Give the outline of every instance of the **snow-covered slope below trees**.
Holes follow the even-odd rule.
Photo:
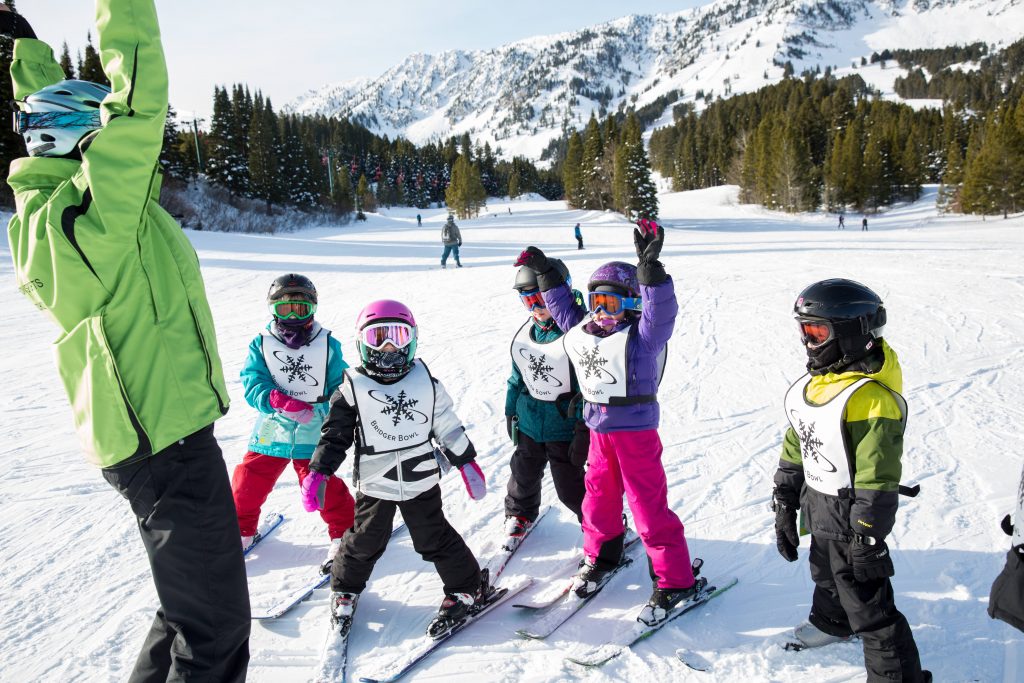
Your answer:
[[[651,588],[642,559],[547,642],[524,641],[513,634],[528,618],[505,605],[430,656],[409,680],[452,683],[673,682],[857,681],[864,678],[860,646],[850,643],[817,652],[786,653],[775,640],[808,613],[812,589],[804,539],[797,564],[778,557],[768,503],[785,423],[783,394],[804,368],[791,306],[801,288],[822,277],[854,277],[879,291],[890,313],[886,337],[901,356],[909,414],[903,482],[923,485],[920,497],[902,500],[890,546],[894,549],[896,602],[913,626],[923,661],[939,681],[1024,681],[1024,636],[984,612],[991,584],[1010,544],[997,525],[1013,502],[1024,451],[1020,427],[1024,402],[1024,217],[1001,220],[936,215],[933,186],[919,202],[870,216],[870,233],[855,229],[861,217],[847,214],[847,231],[836,231],[835,217],[820,213],[788,215],[736,203],[736,187],[659,196],[667,232],[664,259],[681,303],[659,396],[670,504],[684,522],[692,553],[705,558],[707,574],[735,573],[740,584],[591,675],[562,660],[633,615]],[[517,252],[532,243],[565,260],[579,288],[601,262],[634,257],[630,227],[618,215],[567,210],[561,202],[494,203],[477,220],[461,221],[463,269],[439,270],[442,210],[399,209],[348,226],[322,226],[278,236],[186,231],[200,257],[233,407],[215,428],[230,469],[242,459],[255,413],[245,403],[238,374],[249,342],[267,317],[263,298],[269,281],[285,271],[307,273],[322,293],[317,318],[335,333],[353,363],[352,329],[358,309],[376,297],[408,301],[421,328],[419,354],[449,389],[488,479],[488,497],[471,502],[454,472],[442,482],[449,518],[476,551],[501,524],[510,455],[503,418],[510,340],[526,316],[511,286]],[[48,347],[58,332],[16,289],[6,237],[0,239],[0,284],[7,293],[8,323],[0,327],[0,374],[4,379],[0,489],[0,679],[13,682],[112,683],[126,680],[157,605],[144,552],[128,505],[79,454],[70,409]],[[351,643],[351,680],[375,674],[419,637],[441,599],[441,581],[403,533],[390,544],[361,600]],[[253,624],[250,682],[308,682],[328,617],[327,592],[322,591],[278,622]],[[254,602],[273,589],[285,570],[301,571],[318,563],[328,543],[320,516],[302,512],[296,478],[286,471],[266,504],[289,518],[248,563]],[[547,584],[579,549],[580,525],[558,505],[548,476],[543,495],[554,507],[507,569],[507,581],[529,575]],[[683,646],[716,662],[710,675],[690,671],[673,656]],[[587,249],[578,252],[571,231],[580,221]],[[351,482],[351,460],[339,472]]]
[[[719,0],[699,8],[663,15],[633,15],[573,32],[533,38],[489,50],[467,51],[454,50],[435,55],[414,54],[376,78],[328,86],[309,93],[287,106],[287,110],[354,118],[378,133],[403,136],[415,142],[465,133],[502,151],[503,156],[522,155],[538,160],[548,142],[569,127],[582,128],[593,112],[600,116],[624,106],[642,107],[673,91],[682,91],[681,101],[695,101],[700,96],[723,96],[753,90],[780,79],[787,60],[796,70],[832,67],[837,73],[856,70],[862,58],[885,49],[937,48],[980,41],[1003,46],[1024,35],[1024,1],[1012,0]],[[670,121],[670,106],[662,120]]]

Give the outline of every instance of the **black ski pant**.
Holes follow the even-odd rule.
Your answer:
[[[578,250],[580,250],[584,249],[582,237],[577,237],[576,239],[578,243]]]
[[[390,539],[396,510],[400,510],[416,551],[425,560],[433,563],[444,584],[445,593],[474,593],[480,586],[480,569],[479,564],[461,536],[450,524],[443,514],[440,486],[436,486],[412,499],[401,501],[384,500],[357,492],[355,500],[355,517],[353,525],[343,536],[338,555],[332,565],[331,587],[333,591],[362,593],[376,563],[384,552]]]
[[[520,431],[516,450],[510,461],[511,476],[508,483],[505,501],[505,512],[507,516],[520,516],[532,521],[538,517],[541,501],[541,490],[545,470],[550,462],[553,483],[558,499],[582,522],[582,502],[585,494],[584,467],[572,465],[568,453],[570,442],[553,441],[538,443]]]
[[[246,573],[242,556],[238,524],[225,463],[210,425],[153,455],[102,471],[105,480],[130,502],[146,549],[160,605],[128,682],[137,683],[176,681],[219,683],[245,681],[248,662],[251,617]]]
[[[892,585],[888,578],[865,581],[856,581],[848,556],[850,543],[812,536],[810,551],[810,571],[815,587],[809,621],[820,630],[831,635],[844,637],[856,633],[862,639],[868,683],[899,681],[906,683],[916,683],[927,680],[922,673],[919,654],[908,621],[895,607]]]

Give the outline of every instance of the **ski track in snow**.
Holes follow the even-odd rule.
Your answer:
[[[843,681],[864,679],[860,644],[846,644],[815,652],[786,653],[777,639],[806,616],[812,592],[804,539],[799,563],[778,558],[768,504],[785,424],[782,396],[804,367],[790,306],[802,287],[824,277],[850,277],[877,289],[890,313],[887,337],[901,357],[910,410],[902,481],[923,486],[918,499],[903,498],[890,543],[895,552],[897,604],[913,626],[924,665],[941,681],[1017,681],[1024,670],[1024,637],[985,613],[989,589],[1009,545],[997,522],[1010,508],[1021,468],[1024,391],[1024,218],[986,220],[936,215],[934,187],[918,202],[869,218],[872,231],[836,230],[834,215],[783,215],[735,202],[735,187],[661,195],[663,221],[668,227],[663,259],[675,281],[680,308],[660,396],[670,503],[685,523],[692,555],[703,557],[707,576],[737,575],[739,585],[596,671],[586,671],[561,659],[596,643],[613,625],[633,616],[650,591],[646,563],[639,559],[584,610],[542,643],[515,637],[531,616],[506,604],[431,655],[408,678],[417,681]],[[283,271],[309,274],[322,296],[317,318],[339,338],[350,363],[355,356],[352,328],[358,309],[374,298],[399,298],[411,305],[420,327],[419,354],[452,395],[488,480],[489,496],[479,503],[469,500],[456,473],[443,480],[446,512],[483,562],[500,526],[510,453],[503,420],[510,338],[526,316],[511,288],[515,255],[529,243],[566,260],[579,290],[592,270],[609,259],[633,260],[630,226],[618,215],[566,210],[563,202],[494,202],[479,219],[462,221],[464,269],[439,270],[440,228],[447,211],[395,209],[357,225],[325,226],[274,236],[187,232],[201,257],[233,407],[216,428],[229,470],[241,460],[254,414],[242,397],[238,376],[248,343],[267,317],[263,298],[268,282]],[[0,606],[0,680],[121,681],[127,677],[157,605],[148,566],[129,507],[80,456],[69,411],[46,341],[57,338],[56,328],[16,294],[7,240],[0,244],[0,276],[6,282],[13,322],[0,330],[6,352],[0,361],[8,385],[2,430],[6,466],[0,474],[0,584],[7,590]],[[441,599],[441,581],[403,533],[394,537],[360,601],[350,643],[349,680],[381,671],[420,637]],[[263,509],[283,511],[287,520],[247,561],[254,601],[301,580],[320,562],[328,542],[320,517],[302,512],[294,473],[287,469]],[[306,681],[317,659],[328,614],[326,588],[277,621],[253,623],[249,681]],[[538,580],[523,599],[550,587],[579,552],[581,533],[546,481],[543,497],[554,507],[509,565],[503,583],[529,574]],[[682,646],[713,662],[711,672],[692,672],[673,655]],[[577,252],[571,230],[581,221],[587,250]]]

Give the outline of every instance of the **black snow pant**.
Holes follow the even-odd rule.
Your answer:
[[[238,524],[226,467],[211,425],[149,457],[102,470],[105,480],[130,502],[146,549],[160,605],[128,682],[137,683],[180,681],[217,683],[245,681],[248,662],[251,617],[246,573],[242,556]]]
[[[480,569],[479,564],[461,536],[450,524],[443,514],[440,486],[436,486],[412,499],[401,501],[384,500],[357,492],[355,500],[355,519],[352,527],[344,533],[337,558],[332,564],[331,589],[335,591],[362,593],[376,563],[384,552],[390,539],[396,510],[400,510],[416,551],[425,560],[433,563],[443,582],[445,593],[474,593],[480,586]]]
[[[578,244],[578,250],[580,250],[584,249],[583,241],[583,237],[576,237]]]
[[[541,501],[541,488],[546,467],[550,463],[553,484],[559,500],[582,522],[582,502],[585,494],[584,467],[571,464],[568,452],[570,442],[537,442],[520,431],[516,450],[510,461],[511,476],[508,483],[505,501],[505,512],[507,516],[520,516],[532,521],[538,517]]]
[[[862,639],[868,683],[899,681],[906,683],[916,683],[927,680],[922,672],[919,654],[908,621],[895,607],[893,590],[890,580],[886,578],[862,582],[855,579],[848,555],[850,543],[832,540],[812,535],[810,550],[810,571],[815,587],[809,621],[820,630],[831,635],[844,637],[856,633]]]

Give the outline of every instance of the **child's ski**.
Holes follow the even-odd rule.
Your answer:
[[[266,513],[260,522],[256,533],[253,537],[251,544],[243,550],[243,556],[247,556],[252,550],[272,532],[285,520],[281,513],[274,512],[272,513]]]
[[[360,677],[361,683],[389,683],[397,680],[406,674],[431,653],[450,638],[471,624],[478,620],[493,609],[527,588],[531,585],[532,581],[528,579],[509,588],[496,588],[490,600],[477,611],[470,614],[467,619],[437,639],[433,639],[425,636],[420,643],[412,648],[403,658],[396,662],[384,672],[372,677]]]
[[[302,585],[262,610],[256,609],[252,610],[252,620],[269,620],[279,618],[310,597],[313,592],[328,584],[331,577],[330,573],[321,574],[318,568],[311,572],[310,578]],[[391,536],[393,537],[405,528],[405,524],[401,523],[393,529]]]
[[[662,628],[665,624],[716,597],[736,584],[738,580],[734,576],[719,581],[707,582],[695,596],[670,610],[666,618],[653,625],[648,625],[638,621],[628,625],[616,633],[606,642],[590,649],[579,655],[569,656],[566,660],[588,667],[600,666],[617,656],[637,642],[648,637]]]
[[[521,535],[514,536],[503,534],[501,541],[501,546],[490,558],[483,567],[489,571],[490,581],[495,582],[500,576],[511,558],[533,530],[538,525],[550,508],[545,506],[533,522],[529,524]]]
[[[538,611],[547,609],[564,599],[571,589],[573,582],[572,578],[559,584],[555,590],[549,589],[533,600],[515,603],[513,606],[517,608]],[[624,552],[628,552],[635,543],[640,539],[632,529],[627,529],[624,545]],[[582,559],[577,558],[568,563],[566,571],[575,573],[581,565]]]
[[[328,632],[322,649],[321,658],[313,677],[314,683],[344,683],[347,663],[347,657],[348,641],[352,623],[352,617],[343,618],[339,623],[335,623],[332,615],[331,627]],[[354,603],[353,608],[358,604]]]

